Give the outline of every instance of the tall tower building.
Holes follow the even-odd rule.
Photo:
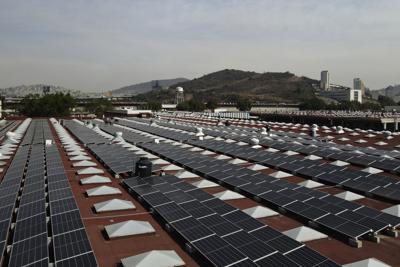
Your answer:
[[[325,71],[322,71],[321,74],[320,89],[323,90],[327,91],[330,90],[330,82],[329,73],[326,69]]]
[[[184,91],[182,87],[177,87],[176,90],[176,97],[175,101],[177,105],[182,102],[184,102]]]
[[[353,86],[354,90],[360,90],[362,95],[364,96],[365,94],[365,86],[363,82],[360,78],[354,78],[353,81]]]

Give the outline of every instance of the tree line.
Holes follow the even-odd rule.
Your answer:
[[[299,105],[300,110],[350,110],[355,111],[359,110],[364,111],[368,110],[373,111],[380,111],[386,106],[391,106],[400,105],[400,102],[396,103],[392,98],[385,96],[379,96],[377,102],[367,101],[360,103],[356,101],[345,101],[338,103],[327,103],[321,99],[316,97],[308,100]]]
[[[71,112],[76,105],[76,100],[69,94],[59,93],[55,93],[41,96],[39,95],[29,95],[23,98],[19,106],[18,111],[23,115],[32,117],[43,116],[51,116],[58,117],[69,116]],[[391,98],[380,95],[377,102],[368,102],[360,103],[356,101],[349,101],[345,102],[328,104],[324,101],[316,97],[304,102],[300,106],[300,110],[363,110],[380,111],[385,106],[392,106],[400,104],[395,102]],[[177,110],[186,111],[201,112],[207,109],[213,111],[219,106],[218,101],[213,99],[206,102],[199,101],[194,98],[177,104]],[[99,98],[89,101],[85,107],[88,112],[95,114],[100,118],[106,112],[113,108],[111,101],[105,98]],[[250,111],[252,107],[252,103],[250,99],[243,97],[236,97],[236,108],[240,111]],[[148,109],[154,111],[159,111],[163,108],[161,102],[157,101],[151,101],[139,108],[144,109]]]

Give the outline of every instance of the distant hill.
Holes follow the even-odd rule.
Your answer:
[[[219,101],[233,101],[239,96],[248,97],[255,101],[274,102],[284,102],[288,103],[301,102],[314,96],[314,89],[313,85],[318,84],[318,81],[305,77],[299,77],[289,72],[279,73],[281,72],[272,72],[260,73],[229,69],[219,71],[191,80],[177,83],[171,86],[169,90],[158,91],[154,90],[137,96],[142,100],[156,99],[164,102],[173,101],[176,87],[183,87],[186,97],[194,97],[202,101],[206,101],[210,99],[215,99]]]
[[[379,95],[383,95],[392,98],[395,102],[399,102],[400,100],[400,85],[392,85],[394,86],[389,86],[385,88],[377,90],[371,90],[370,92],[372,96],[374,99],[378,99]]]
[[[173,79],[155,80],[127,86],[114,90],[111,91],[113,96],[130,96],[145,93],[154,89],[157,90],[162,89],[166,89],[170,86],[178,83],[188,81],[188,79],[184,78],[177,78]]]
[[[24,85],[6,88],[0,89],[0,95],[2,95],[8,97],[23,97],[30,94],[37,94],[42,95],[43,93],[43,87],[45,86],[49,86],[50,88],[50,92],[48,93],[54,93],[58,92],[69,93],[73,96],[80,96],[83,94],[78,90],[68,89],[60,86],[48,85],[41,84],[37,84],[35,85]]]

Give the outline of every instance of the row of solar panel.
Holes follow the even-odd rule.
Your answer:
[[[92,130],[77,123],[70,121],[65,121],[64,126],[72,133],[83,143],[87,145],[87,147],[96,158],[102,163],[114,174],[120,174],[124,173],[131,172],[135,163],[138,158],[134,153],[109,144],[109,140],[102,137],[97,134]]]
[[[18,190],[22,180],[24,181],[20,198],[15,227],[13,232],[13,236],[11,250],[8,262],[8,266],[27,266],[32,264],[39,266],[48,266],[50,261],[49,256],[49,248],[46,206],[46,185],[45,183],[46,171],[48,180],[53,175],[63,174],[68,185],[61,160],[56,146],[45,147],[45,140],[52,139],[52,135],[49,126],[45,120],[33,120],[27,131],[23,142],[26,146],[20,146],[5,176],[14,177]],[[84,266],[78,263],[94,262],[91,266],[97,266],[94,255],[89,260],[79,261],[82,253],[90,254],[91,250],[89,244],[89,249],[83,247],[82,244],[83,237],[87,239],[85,232],[77,232],[78,236],[72,236],[69,232],[64,235],[60,233],[68,231],[63,229],[65,224],[71,223],[63,218],[51,217],[53,247],[56,266]],[[50,200],[54,198],[52,192],[56,186],[49,182],[48,187],[50,195]],[[21,172],[13,171],[12,166],[18,166]],[[19,193],[15,192],[13,205]],[[50,201],[50,209],[55,210]],[[11,219],[11,214],[7,214],[10,221]],[[7,233],[9,228],[3,228]],[[80,255],[75,257],[72,254]],[[24,174],[25,165],[27,166]]]
[[[187,134],[185,139],[181,137],[185,133],[179,133],[179,137],[174,137],[175,132],[171,130],[163,129],[141,124],[134,124],[127,122],[132,127],[178,141],[183,140],[190,144],[194,145],[231,156],[240,158],[290,172],[294,174],[298,174],[305,178],[317,180],[330,184],[340,185],[349,190],[380,198],[391,202],[400,203],[400,181],[391,177],[382,175],[374,174],[348,169],[346,167],[334,166],[318,160],[308,160],[295,156],[291,156],[281,153],[275,153],[262,150],[256,150],[248,146],[241,146],[231,143],[221,142],[217,140],[211,140],[197,141],[191,139],[191,135]],[[285,144],[287,150],[297,151],[295,148],[289,149],[290,146],[295,146],[295,144]],[[322,155],[317,152],[316,155]],[[400,168],[399,164],[396,168]]]
[[[47,148],[46,153],[47,170],[55,170],[51,173],[48,172],[47,177],[49,197],[50,214],[50,218],[53,240],[53,246],[56,266],[98,266],[89,241],[85,231],[79,210],[77,206],[69,183],[63,167],[60,155],[56,146]]]
[[[190,247],[198,252],[214,266],[322,266],[338,266],[338,265],[300,243],[267,226],[241,211],[212,196],[190,184],[186,183],[174,176],[154,176],[143,179],[137,177],[124,180],[124,184],[152,210],[153,214],[160,218],[168,225],[168,229],[177,233],[186,243],[186,247]]]

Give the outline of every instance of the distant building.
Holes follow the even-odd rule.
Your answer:
[[[182,87],[177,87],[176,90],[176,97],[175,101],[177,105],[180,103],[184,102],[184,91]]]
[[[329,73],[326,69],[325,71],[322,71],[321,74],[320,89],[326,91],[330,90],[330,80]]]
[[[350,89],[350,101],[358,101],[356,102],[362,103],[362,100],[363,94],[362,90],[356,89]]]
[[[356,90],[361,90],[362,97],[363,96],[365,96],[365,86],[363,82],[360,78],[354,78],[353,81],[353,88]]]
[[[356,90],[348,88],[344,88],[346,89],[336,89],[328,91],[321,91],[319,92],[319,96],[320,96],[333,99],[340,102],[347,101],[356,101],[360,103],[362,103],[362,95],[361,90]]]
[[[127,117],[151,117],[153,113],[151,110],[139,110],[132,107],[119,107],[112,110],[106,112],[106,116],[110,116]]]

